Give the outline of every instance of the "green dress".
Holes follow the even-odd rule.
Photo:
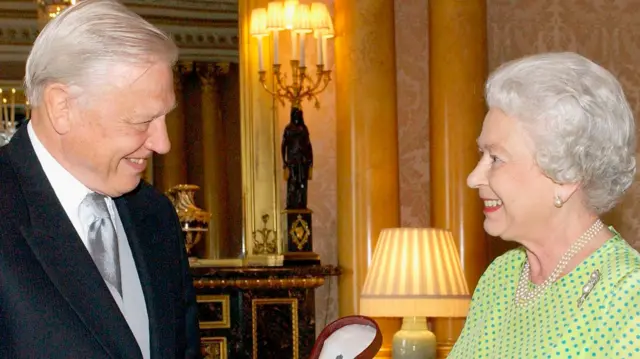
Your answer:
[[[519,278],[526,258],[524,249],[514,249],[497,258],[489,267],[480,280],[474,293],[465,327],[447,359],[550,358],[576,359],[581,358],[604,358],[609,359],[640,358],[640,254],[631,247],[617,234],[581,263],[575,269],[552,284],[536,301],[521,309],[515,308],[514,297]],[[577,305],[587,283],[599,274],[599,278],[581,305]]]

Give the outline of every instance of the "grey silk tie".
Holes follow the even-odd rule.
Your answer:
[[[86,210],[94,216],[89,226],[88,235],[88,248],[91,256],[105,281],[114,287],[122,297],[121,277],[117,234],[105,201],[105,196],[95,193],[90,193],[83,201],[81,205],[81,210]]]

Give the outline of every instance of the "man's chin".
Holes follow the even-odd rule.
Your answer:
[[[126,192],[122,194],[124,194],[128,193],[134,190],[139,186],[142,181],[142,176],[137,176],[133,178],[127,183],[127,186],[122,186],[125,188],[123,188]]]
[[[124,181],[120,182],[117,186],[113,186],[112,189],[108,195],[113,198],[122,196],[133,191],[140,185],[141,181],[141,177],[137,175],[137,178],[132,177],[128,178]]]

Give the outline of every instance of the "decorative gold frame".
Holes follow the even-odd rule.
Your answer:
[[[282,265],[283,242],[280,230],[280,209],[279,162],[279,140],[277,118],[277,104],[271,95],[264,90],[258,78],[258,61],[256,53],[251,50],[256,48],[255,39],[250,36],[250,16],[253,8],[266,5],[268,0],[247,0],[239,2],[238,18],[240,39],[239,43],[241,136],[242,136],[243,204],[245,215],[245,260],[247,264]],[[272,231],[276,240],[275,252],[272,246],[261,246],[254,241],[262,239],[260,232],[264,233],[265,229]],[[273,79],[268,77],[264,86],[273,87]],[[264,251],[259,248],[269,248],[269,251]],[[272,54],[265,54],[268,60]],[[264,218],[268,219],[267,223],[262,222]]]
[[[292,331],[292,338],[293,348],[292,359],[299,359],[299,343],[298,341],[299,337],[298,314],[298,298],[266,298],[264,299],[252,299],[252,341],[253,345],[252,354],[252,359],[258,359],[258,347],[256,343],[258,343],[257,336],[257,311],[259,305],[269,305],[286,304],[291,305]]]
[[[289,236],[292,240],[299,250],[302,250],[304,246],[308,241],[311,234],[308,224],[302,217],[300,214],[299,214],[294,222],[289,229]]]
[[[231,323],[230,316],[230,300],[229,295],[197,295],[197,303],[220,303],[222,307],[222,321],[200,321],[199,325],[201,329],[226,329],[230,328]]]
[[[228,349],[226,337],[201,337],[201,345],[205,351],[207,355],[202,359],[227,359],[228,355],[227,354]],[[216,353],[217,352],[219,356],[215,356]],[[213,352],[216,349],[217,347],[217,351]]]

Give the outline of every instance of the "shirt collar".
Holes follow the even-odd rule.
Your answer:
[[[69,172],[51,155],[38,138],[34,130],[31,121],[27,125],[28,134],[35,152],[42,166],[45,173],[66,213],[70,215],[73,214],[77,215],[81,203],[87,195],[92,192]]]

